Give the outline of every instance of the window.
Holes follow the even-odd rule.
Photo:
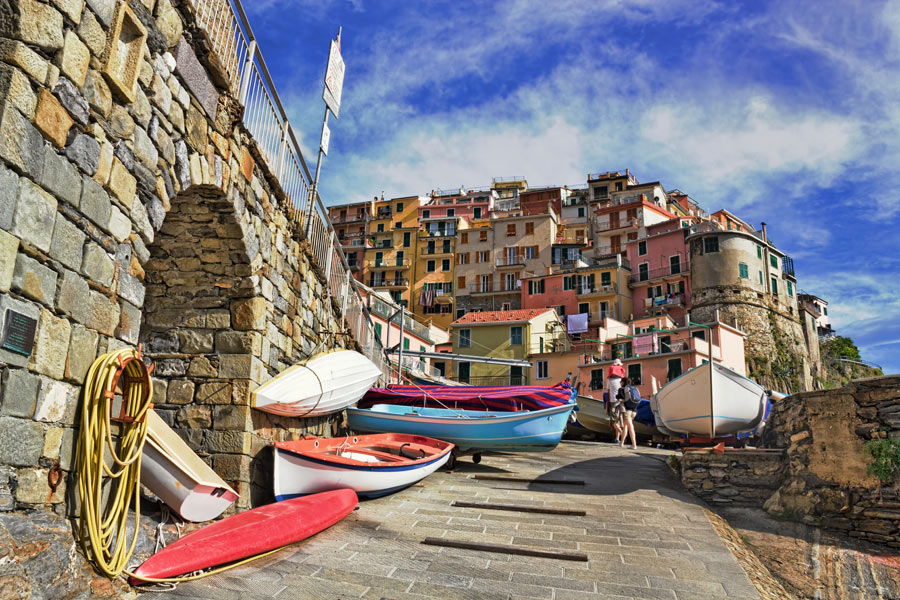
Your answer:
[[[514,224],[508,224],[507,227],[507,236],[515,236],[516,234],[516,224],[512,223]]]
[[[759,271],[759,283],[760,285],[764,285],[764,279],[763,272],[761,271]]]
[[[762,259],[762,250],[761,246],[757,245],[756,247],[757,251],[757,254],[758,258]]]
[[[536,379],[549,379],[549,366],[547,360],[538,360],[535,362],[536,374]]]
[[[591,390],[604,390],[603,379],[603,368],[599,369],[591,369],[591,377],[589,386]]]
[[[468,241],[468,233],[463,231],[460,235],[460,242],[464,244],[469,242]]]
[[[404,208],[404,204],[401,202],[396,204],[396,213],[398,213],[398,214],[402,212]]]
[[[525,258],[528,259],[534,259],[536,255],[536,251],[535,253],[536,247],[534,246],[529,246],[525,247]]]
[[[633,349],[632,342],[625,342],[613,345],[612,350],[613,358],[631,358],[633,355]]]
[[[522,367],[518,366],[510,366],[510,376],[509,385],[523,385],[525,382],[525,378],[523,375]]]
[[[375,266],[382,266],[383,262],[383,253],[381,252],[376,252],[375,255]]]
[[[611,273],[609,272],[604,272],[602,273],[601,274],[601,286],[610,286],[611,284]]]
[[[638,244],[638,256],[642,256],[647,254],[647,246],[646,241],[640,241]]]
[[[635,364],[629,364],[627,370],[628,374],[628,378],[631,380],[631,384],[635,386],[641,385],[642,368],[640,362]]]
[[[429,218],[430,218],[430,210],[428,209],[426,209],[422,211],[422,218],[426,219]]]
[[[532,222],[526,222],[525,225],[525,233],[526,235],[530,235],[534,233],[534,223]]]
[[[409,338],[404,337],[403,344],[403,349],[405,350],[409,350],[410,348],[410,342]]]
[[[383,223],[379,223],[377,226],[377,232],[384,232],[384,225]]]
[[[449,239],[444,239],[442,245],[442,253],[450,253],[452,252],[451,245],[451,240]]]
[[[505,273],[505,290],[511,291],[516,289],[517,285],[516,285],[518,277],[518,273]]]
[[[389,239],[383,239],[381,243],[381,247],[384,248],[391,248],[392,246],[392,240],[388,238]]]
[[[479,241],[487,241],[487,233],[489,233],[485,230],[483,231],[481,231],[480,234]]]
[[[404,232],[403,235],[403,247],[410,247],[411,245],[411,232]]]
[[[404,263],[404,252],[399,250],[396,254],[396,266],[402,266]]]
[[[828,307],[824,307],[823,309],[825,317],[826,316],[828,315],[827,308]]]
[[[604,198],[608,197],[608,186],[599,186],[594,188],[594,199]]]
[[[419,351],[422,352],[426,352],[426,347],[421,345],[420,344]]]
[[[776,256],[770,254],[769,259],[770,257],[770,263],[771,267],[777,269],[778,267],[778,261]]]
[[[492,277],[491,275],[481,275],[481,279],[480,292],[491,292]]]
[[[749,279],[749,277],[748,266],[744,263],[739,263],[739,277],[742,279]]]
[[[510,345],[522,345],[523,341],[523,330],[522,326],[510,326]]]
[[[789,297],[793,297],[793,287],[791,282],[787,280],[786,285],[787,289],[787,293]]]
[[[457,281],[457,289],[460,290],[465,289],[466,285],[466,280],[465,276],[458,276]]]
[[[466,314],[466,310],[464,309],[457,309],[456,312],[456,319],[459,319]]]
[[[458,343],[459,347],[471,347],[471,329],[460,329],[458,333]]]
[[[641,263],[639,266],[639,281],[647,281],[649,278],[649,263]]]
[[[396,223],[395,221],[394,228],[397,229],[401,229],[402,227],[402,223],[398,221]]]
[[[512,310],[511,309],[511,304],[507,302],[508,303],[502,303],[501,308],[501,310],[506,311]]]
[[[559,316],[564,317],[566,316],[566,310],[565,305],[561,305],[553,307]]]
[[[626,210],[626,220],[630,220],[637,219],[637,209],[635,208],[630,208]]]
[[[377,339],[381,340],[381,336],[382,328],[380,323],[376,322],[374,324],[375,335],[376,339]]]
[[[468,383],[470,378],[470,362],[458,362],[457,364],[458,374],[457,378],[459,382],[464,383]]]
[[[705,330],[700,329],[702,330],[696,330],[691,333],[691,337],[703,340],[705,341],[706,339],[706,334]]]
[[[446,363],[442,361],[440,362],[433,362],[433,366],[440,376],[443,377],[446,375]]]
[[[581,314],[589,313],[590,311],[590,304],[588,303],[579,303],[578,309],[578,313]]]
[[[585,217],[585,209],[582,205],[582,207],[578,207],[578,211],[577,213],[578,217]]]
[[[461,265],[468,264],[469,260],[469,253],[460,253],[458,254],[457,255],[457,264]]]
[[[563,286],[563,291],[575,289],[575,276],[565,276],[562,278]]]
[[[671,336],[661,336],[658,338],[659,346],[659,353],[667,353],[671,352]]]
[[[427,241],[426,254],[435,254],[436,250],[435,249],[435,241]]]
[[[718,236],[710,236],[705,238],[704,239],[704,250],[706,253],[717,252],[719,251]]]
[[[447,217],[451,217],[455,216],[455,209],[453,208],[449,208],[448,210],[447,208],[446,215]]]
[[[474,207],[473,210],[473,218],[476,219],[480,219],[482,216],[482,208],[480,207]]]
[[[436,261],[434,260],[428,260],[426,263],[426,271],[429,272],[435,272],[436,270]]]
[[[777,296],[778,294],[777,284],[777,280],[774,276],[771,279],[771,292],[773,296]]]
[[[451,260],[449,259],[442,259],[441,264],[441,269],[444,273],[451,270]]]
[[[476,252],[476,263],[485,263],[490,262],[490,251],[480,251]]]
[[[670,381],[678,377],[682,374],[682,362],[680,356],[679,358],[669,359],[667,362],[667,381]]]
[[[623,189],[623,182],[616,182],[615,187],[617,192],[618,191],[622,191]]]
[[[670,256],[670,274],[677,274],[681,273],[680,255]]]
[[[681,294],[685,293],[685,283],[683,280],[676,283],[671,283],[667,284],[667,294],[677,294],[681,293]]]
[[[542,279],[540,280],[529,280],[529,285],[528,287],[529,291],[529,295],[543,294],[545,289],[544,280]]]

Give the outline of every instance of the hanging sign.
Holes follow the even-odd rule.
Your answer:
[[[325,78],[325,85],[323,91],[323,98],[326,104],[337,119],[339,115],[345,67],[341,54],[340,37],[340,31],[337,38],[331,41],[328,63]]]
[[[320,147],[323,154],[327,156],[328,152],[329,145],[330,139],[330,129],[327,124],[328,123],[323,123],[322,136],[321,135]]]

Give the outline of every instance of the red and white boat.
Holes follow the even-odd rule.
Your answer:
[[[281,500],[338,488],[351,488],[361,497],[378,497],[400,490],[419,481],[436,470],[447,462],[454,447],[451,443],[422,436],[396,433],[382,433],[371,435],[351,436],[340,438],[312,438],[303,440],[278,442],[274,446],[274,490],[276,499]]]

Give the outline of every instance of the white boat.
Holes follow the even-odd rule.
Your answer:
[[[238,494],[207,465],[152,409],[147,412],[148,430],[142,454],[140,474],[141,484],[147,487],[168,506],[187,521],[204,522],[218,517],[238,498]]]
[[[358,401],[382,374],[378,367],[362,354],[349,350],[337,350],[319,354],[303,362],[290,367],[252,392],[252,406],[260,410],[280,415],[295,417],[315,417],[339,411]]]
[[[612,426],[610,417],[607,413],[602,399],[597,399],[591,396],[578,395],[576,399],[578,410],[576,417],[577,422],[587,429],[598,433],[614,435],[614,430]],[[646,424],[634,419],[633,423],[636,435],[645,436],[652,436],[659,433],[655,426]]]
[[[769,393],[759,384],[722,365],[709,362],[689,370],[667,384],[653,396],[652,407],[658,426],[672,432],[714,438],[760,430],[764,424]]]
[[[432,473],[449,460],[454,446],[450,443],[422,436],[392,433],[339,438],[316,438],[274,443],[274,491],[276,499],[280,501],[303,495],[343,488],[353,489],[359,496],[372,498],[382,496],[412,485]]]

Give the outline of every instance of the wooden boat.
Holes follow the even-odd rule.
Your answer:
[[[667,384],[653,396],[653,409],[658,425],[671,432],[706,437],[710,439],[760,430],[764,423],[768,401],[769,393],[757,383],[722,365],[709,362],[689,370]]]
[[[381,375],[380,371],[365,355],[349,350],[338,350],[319,354],[308,360],[290,367],[252,392],[252,407],[275,414],[295,417],[315,417],[339,411],[359,400]]]
[[[572,388],[570,384],[564,382],[551,386],[461,386],[439,385],[390,385],[385,388],[374,388],[367,392],[357,405],[359,409],[369,408],[378,404],[384,404],[481,411],[535,411],[569,404],[572,400]]]
[[[216,518],[238,498],[238,494],[223,480],[151,409],[147,412],[148,432],[142,455],[140,477],[142,483],[185,520],[201,522]]]
[[[287,441],[274,444],[274,489],[276,499],[282,500],[302,495],[340,488],[351,488],[360,496],[374,498],[397,491],[419,481],[446,463],[453,448],[452,443],[421,436],[396,433],[385,433],[341,438],[315,438],[296,441]]]
[[[358,432],[382,432],[393,431],[426,436],[444,440],[455,444],[460,451],[495,451],[506,452],[549,451],[556,447],[559,442],[569,417],[576,405],[571,403],[535,411],[481,411],[426,408],[386,404],[379,404],[367,409],[347,409],[348,422],[352,430]]]
[[[576,415],[577,422],[587,429],[598,433],[614,435],[614,430],[611,424],[611,419],[607,414],[603,401],[590,396],[579,395],[576,399],[578,407]],[[659,433],[654,423],[649,400],[642,399],[637,412],[638,413],[633,422],[636,435],[651,437]]]
[[[325,529],[342,519],[355,509],[358,504],[357,496],[351,489],[341,489],[266,505],[234,515],[206,526],[170,544],[143,563],[129,580],[135,586],[146,582],[142,577],[153,579],[172,577],[241,560],[300,541]]]

